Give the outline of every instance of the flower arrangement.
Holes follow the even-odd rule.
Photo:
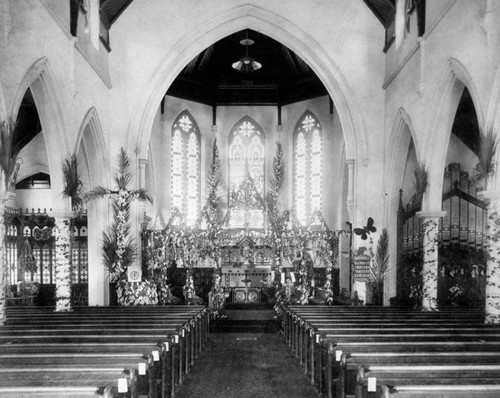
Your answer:
[[[116,287],[118,302],[121,305],[125,306],[148,305],[154,305],[158,304],[157,288],[155,284],[150,281],[134,282],[128,282],[122,279],[123,280],[118,281]]]
[[[126,279],[126,274],[128,266],[132,263],[137,253],[137,249],[132,239],[129,237],[130,227],[129,221],[130,217],[130,204],[132,200],[144,200],[153,201],[145,189],[139,189],[132,191],[128,191],[128,185],[131,181],[132,175],[130,171],[130,161],[124,149],[120,148],[118,160],[118,170],[114,176],[115,188],[114,190],[99,186],[87,193],[84,197],[86,201],[95,200],[107,197],[113,197],[113,219],[112,224],[108,232],[103,233],[103,241],[102,250],[105,264],[107,268],[112,282],[118,282]]]

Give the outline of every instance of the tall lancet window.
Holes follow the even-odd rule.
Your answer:
[[[230,133],[229,162],[229,181],[230,227],[243,228],[262,228],[264,224],[264,163],[265,157],[264,134],[258,125],[248,116],[237,123]]]
[[[294,151],[294,205],[296,214],[299,221],[302,225],[307,225],[311,223],[316,223],[313,216],[315,212],[322,210],[322,131],[321,126],[317,119],[311,112],[307,111],[298,122],[295,130]]]
[[[186,110],[177,117],[172,127],[171,146],[171,204],[172,210],[176,208],[181,212],[185,220],[187,226],[194,226],[198,219],[199,215],[200,191],[200,143],[199,130],[192,116]]]

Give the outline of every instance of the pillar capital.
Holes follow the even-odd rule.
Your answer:
[[[74,217],[74,213],[73,211],[63,210],[58,210],[56,211],[52,211],[50,214],[56,219],[69,219]]]
[[[446,211],[420,211],[416,213],[416,214],[418,218],[432,219],[436,219],[444,217],[447,213]]]
[[[486,191],[481,191],[477,193],[477,198],[486,202],[488,206],[488,207],[493,206],[494,206],[498,203],[500,203],[500,191],[496,190],[484,190]]]

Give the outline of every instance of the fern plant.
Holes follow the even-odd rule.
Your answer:
[[[421,208],[423,197],[427,189],[428,185],[428,172],[426,166],[420,163],[414,170],[415,182],[414,186],[415,188],[415,193],[413,197],[413,203],[415,208]]]
[[[77,212],[81,209],[83,204],[82,191],[82,186],[83,186],[78,170],[78,162],[75,154],[73,154],[63,161],[62,167],[64,183],[64,188],[62,194],[65,197],[71,199],[71,204],[73,211]]]
[[[373,295],[373,300],[375,304],[382,305],[383,291],[384,282],[388,268],[389,254],[389,236],[387,230],[383,228],[377,244],[376,251],[374,255],[372,264],[370,268],[370,276],[369,283],[372,289]]]
[[[17,131],[18,133],[16,122],[11,119],[0,122],[0,167],[2,174],[5,191],[11,191],[16,182],[17,172],[19,167],[18,158],[20,150],[19,146],[16,145]]]
[[[498,143],[498,138],[493,129],[489,129],[485,134],[480,134],[479,139],[477,152],[478,162],[472,181],[477,182],[483,180],[487,183],[487,179],[494,174],[496,165],[495,160]]]

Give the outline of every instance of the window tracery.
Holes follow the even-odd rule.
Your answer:
[[[321,126],[317,119],[311,112],[307,111],[298,122],[295,130],[294,161],[294,205],[297,218],[302,225],[308,225],[314,218],[315,213],[322,210],[322,131]]]
[[[200,155],[199,132],[198,127],[189,112],[185,111],[178,116],[172,127],[171,150],[171,210],[178,209],[184,217],[187,226],[194,226],[198,220],[199,214],[200,192],[199,186],[200,176]]]
[[[229,226],[237,228],[262,228],[264,224],[264,175],[265,153],[264,135],[260,128],[250,118],[243,118],[230,133],[229,162],[229,197],[230,215]]]

